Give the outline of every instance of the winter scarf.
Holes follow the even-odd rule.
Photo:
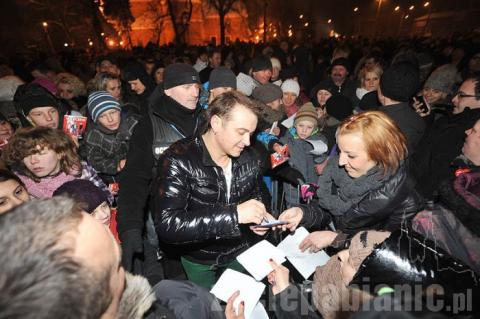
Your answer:
[[[357,178],[353,178],[349,176],[344,168],[338,165],[339,158],[336,156],[329,159],[328,163],[318,181],[319,188],[316,193],[319,199],[319,205],[324,209],[336,216],[342,215],[350,209],[354,205],[358,203],[371,191],[378,188],[382,185],[382,173],[378,166],[376,166],[368,171],[366,175],[361,176]]]

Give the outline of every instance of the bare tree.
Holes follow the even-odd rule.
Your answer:
[[[130,0],[104,0],[104,14],[109,17],[117,21],[118,21],[118,25],[121,32],[127,36],[128,47],[132,47],[131,34],[130,36],[131,29],[131,25],[135,20],[131,12],[130,7]]]
[[[169,17],[168,6],[166,7],[162,4],[163,0],[152,0],[148,5],[147,10],[149,13],[154,27],[153,30],[155,42],[156,44],[160,44],[160,39],[165,23],[165,19]]]
[[[209,5],[215,9],[219,16],[220,36],[220,42],[221,46],[225,46],[225,16],[231,11],[232,11],[234,4],[238,2],[240,0],[208,0]]]
[[[186,5],[182,4],[181,8],[185,9],[182,11],[180,11],[177,6],[181,6],[175,1],[171,0],[167,0],[168,9],[168,13],[170,17],[172,23],[175,36],[175,42],[178,44],[182,44],[186,42],[186,34],[188,30],[192,13],[193,5],[191,0],[186,0]]]

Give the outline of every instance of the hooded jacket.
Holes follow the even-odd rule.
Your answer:
[[[186,138],[175,143],[163,153],[159,160],[157,179],[154,189],[154,211],[153,215],[157,233],[162,241],[172,244],[176,244],[177,250],[184,256],[196,262],[206,264],[220,264],[232,261],[239,253],[248,248],[254,239],[253,234],[247,226],[238,224],[237,205],[251,199],[257,199],[268,205],[267,197],[261,177],[259,160],[250,148],[245,149],[238,158],[232,158],[232,177],[229,200],[226,194],[227,190],[226,180],[222,169],[215,164],[210,156],[201,136],[197,135],[193,139]]]

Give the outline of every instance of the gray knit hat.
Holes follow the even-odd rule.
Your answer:
[[[455,82],[457,71],[455,67],[452,68],[448,66],[442,66],[433,71],[423,86],[429,88],[443,92],[448,94],[451,93],[452,88]]]
[[[283,97],[283,93],[282,89],[278,86],[274,84],[270,83],[267,84],[258,86],[254,89],[252,95],[253,98],[266,104],[274,101]]]
[[[209,81],[209,89],[212,89],[220,87],[229,87],[234,89],[235,91],[237,88],[237,80],[235,75],[229,68],[222,66],[221,66],[212,70],[210,74]]]

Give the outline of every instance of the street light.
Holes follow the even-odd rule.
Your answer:
[[[394,10],[394,11],[398,11],[397,12],[400,10],[400,6],[396,6]]]
[[[408,19],[409,17],[408,13],[407,15],[405,15],[404,19]]]
[[[307,22],[303,25],[306,27],[308,27],[309,23]]]
[[[424,7],[428,7],[430,5],[430,1],[429,3],[428,1],[424,3]]]
[[[44,28],[47,28],[48,27],[48,23],[44,21],[42,24]]]
[[[332,21],[332,19],[328,19],[327,23],[330,24]]]
[[[357,7],[356,7],[352,10],[355,12],[356,12],[360,9]]]
[[[299,19],[303,19],[304,15],[303,17],[303,14],[300,14],[299,17]]]
[[[415,8],[414,5],[411,5],[409,8],[410,12],[411,11]]]

